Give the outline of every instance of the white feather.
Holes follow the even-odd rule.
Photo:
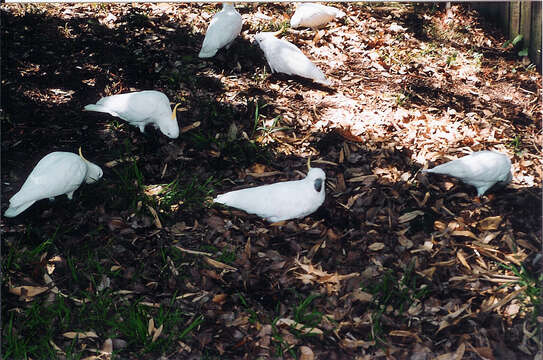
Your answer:
[[[302,218],[314,212],[321,206],[325,199],[325,174],[323,170],[319,168],[311,168],[306,177],[302,180],[282,182],[234,191],[217,196],[213,201],[229,206],[243,210],[251,214],[255,214],[271,222],[275,222],[297,218]]]
[[[78,189],[83,181],[90,183],[94,182],[101,178],[103,174],[101,168],[92,163],[82,159],[79,155],[68,152],[52,152],[41,159],[32,171],[18,192],[10,198],[10,206],[3,215],[7,217],[14,217],[21,213],[38,200],[49,198],[50,199],[63,194],[67,195],[70,200],[72,198],[74,191]]]
[[[291,26],[292,28],[305,27],[309,27],[315,29],[323,26],[334,19],[344,17],[346,14],[342,11],[336,8],[314,3],[303,3],[298,6],[290,21]]]
[[[163,134],[171,138],[177,138],[179,135],[179,127],[177,121],[176,114],[172,113],[169,100],[167,96],[161,92],[153,90],[144,91],[113,95],[102,98],[95,104],[86,105],[83,110],[108,113],[113,116],[118,117],[126,121],[131,125],[138,127],[143,134],[146,125],[150,124],[160,129]]]
[[[511,160],[504,154],[491,151],[479,151],[463,157],[437,166],[431,169],[426,170],[423,172],[442,174],[458,178],[465,183],[473,186],[477,188],[478,197],[482,195],[495,184],[506,185],[512,180],[511,167]]]
[[[232,4],[224,3],[222,10],[214,15],[207,29],[201,50],[198,56],[201,58],[206,58],[213,57],[219,49],[226,46],[227,49],[240,33],[242,28],[242,17]]]
[[[329,86],[331,83],[320,69],[309,60],[300,49],[293,44],[285,40],[276,38],[273,33],[267,32],[255,34],[254,38],[258,43],[264,54],[272,72],[284,73],[288,75],[295,75],[310,79],[318,83]]]

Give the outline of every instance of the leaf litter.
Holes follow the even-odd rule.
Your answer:
[[[279,29],[294,10],[287,4],[242,4],[237,7],[244,19],[242,34],[228,51],[221,50],[214,59],[202,61],[196,58],[209,19],[218,8],[206,4],[113,4],[3,4],[1,8],[7,27],[7,59],[3,59],[6,106],[2,132],[2,203],[16,191],[37,159],[49,151],[75,149],[82,143],[89,158],[107,166],[103,182],[96,188],[82,189],[73,202],[37,203],[20,218],[2,221],[2,250],[28,254],[36,248],[37,260],[3,260],[5,295],[1,311],[16,314],[50,294],[63,297],[67,307],[84,307],[94,296],[111,291],[117,304],[138,304],[151,309],[181,309],[185,318],[155,327],[158,312],[148,312],[143,327],[148,344],[138,343],[116,328],[95,324],[54,322],[48,343],[59,358],[65,355],[69,345],[63,338],[77,339],[77,350],[89,358],[110,358],[113,351],[128,358],[219,356],[225,358],[361,358],[533,358],[542,346],[535,329],[542,314],[529,302],[526,269],[537,279],[541,273],[541,76],[501,46],[506,40],[464,4],[441,10],[432,5],[336,3],[348,16],[318,31],[286,29],[282,36],[298,46],[336,83],[332,89],[318,88],[303,80],[270,74],[261,53],[247,41],[257,31]],[[160,206],[169,179],[188,187],[193,179],[217,178],[213,192],[300,178],[308,156],[327,173],[327,200],[311,217],[270,225],[252,215],[202,204],[190,207],[187,199],[172,205],[170,215]],[[179,114],[182,135],[172,143],[152,132],[148,137],[111,118],[82,115],[81,108],[103,96],[149,88],[159,89],[183,105]],[[475,200],[475,190],[451,178],[423,176],[420,170],[486,148],[507,153],[512,159],[513,183]],[[89,269],[84,255],[95,251],[99,266]],[[119,180],[137,167],[142,179]],[[29,335],[22,321],[13,324],[22,337]],[[132,207],[122,196],[137,195]],[[46,250],[36,247],[52,237]]]

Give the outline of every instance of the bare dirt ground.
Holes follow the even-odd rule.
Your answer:
[[[71,200],[40,201],[15,219],[2,218],[2,348],[5,358],[237,359],[276,358],[323,359],[531,359],[541,355],[541,143],[541,76],[491,27],[466,6],[453,6],[448,12],[433,5],[335,3],[348,15],[320,30],[287,28],[293,4],[237,4],[244,21],[242,33],[231,48],[206,61],[197,58],[207,25],[218,6],[206,4],[2,4],[2,213],[39,159],[51,151],[74,151],[81,145],[86,157],[104,168],[104,178],[96,184],[82,186]],[[309,157],[327,173],[327,200],[319,210],[306,218],[274,225],[240,211],[212,205],[209,200],[218,193],[247,186],[301,178]],[[149,128],[145,134],[106,114],[81,112],[83,106],[108,95],[147,89],[159,89],[182,106],[177,119],[185,131],[174,141]],[[476,189],[448,177],[421,175],[420,170],[483,149],[502,151],[512,159],[513,183],[476,199]],[[271,73],[261,52],[250,40],[254,33],[284,28],[282,37],[296,44],[335,84],[329,88]]]

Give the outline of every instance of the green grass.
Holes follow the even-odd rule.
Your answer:
[[[500,264],[501,267],[510,271],[520,279],[514,283],[526,288],[520,297],[523,307],[530,315],[530,320],[537,324],[537,317],[542,315],[542,303],[541,296],[542,292],[543,274],[541,273],[538,275],[530,272],[522,265],[519,266]]]
[[[372,325],[371,339],[382,345],[386,343],[383,337],[387,332],[381,320],[384,313],[392,309],[390,315],[395,317],[399,321],[403,321],[407,319],[406,313],[409,308],[415,301],[424,299],[430,292],[429,286],[421,283],[421,278],[413,272],[413,266],[411,265],[401,275],[397,276],[391,271],[387,271],[380,280],[366,287],[362,287],[363,290],[373,295],[373,299],[369,306],[372,311],[371,317]]]

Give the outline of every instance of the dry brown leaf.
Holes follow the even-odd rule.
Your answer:
[[[28,298],[33,297],[42,293],[50,289],[48,287],[34,286],[20,286],[18,287],[11,288],[10,287],[9,292],[18,296],[22,296]]]
[[[229,296],[227,294],[221,293],[223,294],[218,294],[213,297],[212,301],[215,303],[220,304],[224,304],[226,302],[226,298]]]
[[[102,354],[111,355],[113,351],[113,342],[111,338],[107,338],[109,339],[106,339],[101,350],[101,352]]]
[[[391,336],[406,337],[411,337],[415,339],[420,343],[422,342],[422,341],[418,335],[416,333],[408,331],[402,330],[393,330],[389,332],[390,337]]]
[[[455,236],[468,237],[473,239],[479,241],[479,238],[469,230],[456,230],[451,233],[452,236]]]
[[[312,350],[312,349],[307,346],[300,346],[299,351],[300,349],[300,355],[299,359],[302,360],[314,360],[314,354]]]
[[[424,215],[424,212],[419,210],[416,210],[402,215],[398,218],[398,222],[401,224],[407,222],[408,222],[416,218],[416,217]]]
[[[204,259],[208,264],[216,268],[222,269],[230,271],[237,271],[238,269],[229,265],[223,263],[212,259],[206,256]]]
[[[373,243],[367,247],[373,251],[377,251],[382,250],[385,246],[385,244],[384,243],[376,242],[378,243]]]
[[[154,223],[157,228],[160,229],[162,228],[162,225],[157,213],[157,212],[154,208],[149,205],[147,205],[147,207],[151,213],[154,219]]]
[[[93,331],[88,331],[86,332],[66,332],[62,334],[65,337],[71,339],[80,338],[78,339],[92,338],[96,338],[99,336]]]
[[[163,329],[163,323],[159,328],[155,330],[152,338],[152,343],[154,343],[158,338],[161,334]]]
[[[148,322],[148,334],[149,336],[152,335],[155,330],[154,321],[155,320],[151,317]]]
[[[313,328],[297,322],[294,320],[287,318],[281,318],[276,322],[276,326],[279,326],[284,325],[290,327],[292,327],[297,330],[305,334],[318,335],[322,336],[323,335],[323,331],[316,327]]]
[[[467,268],[467,269],[471,271],[471,268],[467,262],[463,252],[462,250],[458,250],[457,253],[457,257],[462,265]]]
[[[491,216],[493,217],[488,217],[478,222],[478,227],[480,231],[482,231],[497,230],[502,221],[502,217],[500,216]]]
[[[366,303],[371,302],[373,299],[373,295],[369,293],[367,293],[363,291],[359,288],[356,288],[351,294],[353,300],[361,301],[359,302]]]

